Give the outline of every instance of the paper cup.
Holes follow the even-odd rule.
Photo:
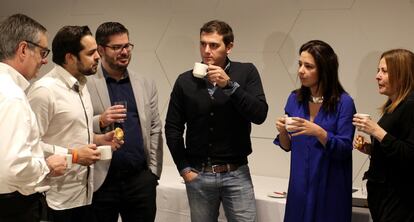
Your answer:
[[[364,119],[366,118],[369,119],[372,117],[368,114],[362,113],[358,113],[354,115],[356,116],[355,117],[361,118]]]
[[[355,132],[354,139],[357,143],[357,149],[362,149],[362,148],[365,143],[371,143],[371,140],[370,135],[367,134],[359,130],[361,129],[357,128]],[[353,116],[363,119],[371,119],[371,116],[368,114],[362,113],[358,113]]]

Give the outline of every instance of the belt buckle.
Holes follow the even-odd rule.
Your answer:
[[[219,165],[213,165],[211,166],[212,168],[212,173],[218,173],[215,171],[215,167],[221,166]]]

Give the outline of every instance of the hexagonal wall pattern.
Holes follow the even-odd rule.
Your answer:
[[[233,27],[235,35],[235,47],[229,57],[234,60],[253,62],[260,72],[269,107],[268,119],[260,126],[253,125],[252,133],[253,153],[249,158],[253,174],[288,178],[290,154],[280,150],[272,142],[277,133],[274,124],[276,118],[282,115],[286,99],[291,90],[299,86],[296,76],[298,50],[301,44],[312,39],[321,39],[332,45],[338,55],[340,63],[340,79],[345,88],[354,99],[358,111],[372,114],[374,119],[380,118],[377,109],[384,101],[385,97],[378,95],[375,77],[378,58],[382,51],[392,48],[401,47],[413,50],[414,30],[411,23],[414,19],[414,0],[294,0],[215,0],[211,1],[191,0],[125,0],[117,2],[106,0],[91,0],[87,1],[71,0],[58,3],[52,0],[37,1],[15,0],[4,3],[0,9],[0,19],[15,13],[25,13],[41,22],[49,31],[49,43],[58,29],[65,25],[88,25],[93,32],[104,21],[119,21],[129,28],[131,41],[135,44],[134,55],[130,68],[155,80],[159,91],[159,106],[163,122],[171,88],[179,74],[192,68],[194,62],[199,61],[199,27],[210,19],[221,19],[226,21]],[[365,171],[369,161],[361,154],[354,152],[354,186],[359,187],[361,174]],[[173,164],[167,147],[165,146],[165,164]],[[42,69],[42,74],[54,67],[49,56],[49,64]]]

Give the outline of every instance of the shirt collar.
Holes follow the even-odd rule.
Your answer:
[[[86,78],[79,81],[70,73],[65,69],[62,67],[58,65],[55,66],[57,72],[60,76],[65,84],[66,84],[68,88],[75,90],[77,92],[81,92],[85,86],[86,84]]]
[[[9,75],[16,84],[17,85],[24,91],[28,88],[30,84],[28,80],[14,68],[6,63],[0,62],[0,73],[5,73]]]
[[[226,65],[224,69],[224,70],[227,74],[230,68],[231,64],[231,63],[230,59],[227,57],[226,60]]]

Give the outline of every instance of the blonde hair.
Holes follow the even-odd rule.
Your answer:
[[[393,102],[389,98],[381,108],[382,114],[387,113],[392,113],[397,107],[408,95],[408,94],[414,90],[414,55],[411,51],[404,49],[394,49],[386,51],[382,54],[380,59],[384,58],[386,63],[387,67],[389,82],[391,87],[396,90],[396,97]]]

